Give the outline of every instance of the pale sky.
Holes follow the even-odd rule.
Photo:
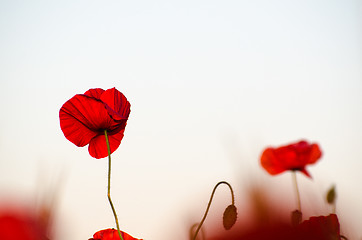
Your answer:
[[[63,103],[76,94],[83,93],[90,88],[116,88],[125,94],[131,104],[131,113],[121,146],[112,156],[112,196],[123,230],[138,238],[164,240],[172,238],[187,240],[189,224],[200,221],[213,187],[218,181],[227,180],[235,187],[238,203],[242,204],[244,187],[256,181],[266,181],[270,189],[283,187],[284,191],[293,193],[287,173],[271,177],[259,165],[259,157],[265,146],[276,146],[303,139],[319,143],[324,154],[320,162],[308,168],[314,180],[298,175],[303,193],[310,191],[318,198],[331,184],[336,184],[338,193],[338,209],[343,217],[356,221],[362,217],[361,169],[362,164],[362,4],[360,0],[306,1],[287,0],[227,1],[161,1],[5,1],[0,1],[0,104],[1,108],[0,129],[0,197],[11,196],[40,199],[58,192],[56,213],[59,226],[59,239],[88,239],[98,230],[115,226],[106,195],[107,159],[96,160],[90,157],[86,147],[78,148],[65,138],[59,127],[59,110]],[[229,198],[227,191],[219,190],[220,205]],[[356,236],[360,237],[362,232],[349,226],[348,232],[357,231]],[[328,214],[323,210],[319,214]]]

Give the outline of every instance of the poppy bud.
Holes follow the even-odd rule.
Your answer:
[[[298,211],[300,210],[296,210],[292,212],[291,217],[292,226],[294,226],[294,227],[299,225],[302,221],[302,212]]]
[[[326,198],[326,199],[329,204],[333,204],[335,202],[336,196],[335,186],[332,186],[327,193]]]
[[[237,219],[237,209],[234,204],[230,205],[225,209],[223,216],[223,224],[225,229],[227,230],[231,229],[231,228],[235,223]]]

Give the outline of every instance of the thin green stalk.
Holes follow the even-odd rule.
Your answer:
[[[197,235],[201,228],[206,218],[210,207],[212,202],[213,197],[217,188],[220,184],[227,184],[230,189],[232,197],[232,205],[234,205],[234,193],[231,186],[228,182],[222,181],[218,183],[217,183],[212,192],[207,208],[205,213],[197,229],[193,238],[193,240],[196,240]]]
[[[299,191],[297,180],[296,173],[296,171],[292,171],[292,177],[296,192],[297,197],[297,201],[298,211],[301,212],[301,203]]]
[[[192,240],[194,235],[194,233],[193,233],[195,228],[199,226],[198,225],[200,224],[196,223],[192,225],[190,229],[190,231],[189,235],[190,233],[189,237],[190,235],[189,239]],[[201,233],[201,240],[205,240],[205,234],[202,228],[200,229]]]
[[[107,130],[104,130],[105,137],[107,146],[108,154],[108,190],[107,195],[112,211],[115,218],[115,220],[117,228],[118,234],[121,240],[123,240],[123,238],[121,234],[119,226],[118,219],[114,206],[112,202],[110,194],[110,190],[111,186],[110,187],[111,171],[111,153],[110,146],[108,138]]]

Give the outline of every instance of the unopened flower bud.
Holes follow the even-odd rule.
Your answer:
[[[335,186],[332,186],[327,193],[326,198],[326,199],[329,204],[333,204],[335,202],[336,196]]]
[[[231,229],[231,228],[235,223],[237,219],[237,209],[234,204],[230,205],[225,209],[223,216],[223,224],[225,229],[227,230]]]

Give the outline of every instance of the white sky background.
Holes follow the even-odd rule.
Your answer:
[[[105,89],[115,87],[126,95],[131,104],[131,113],[121,146],[112,156],[112,195],[122,229],[136,237],[147,239],[187,239],[188,225],[201,219],[213,186],[219,181],[228,180],[236,190],[238,204],[242,204],[243,188],[255,181],[268,181],[268,187],[280,189],[293,195],[288,174],[272,177],[260,168],[258,159],[263,148],[269,145],[277,146],[304,138],[320,144],[324,153],[322,161],[308,168],[313,176],[313,182],[299,175],[302,192],[312,191],[316,199],[321,197],[329,186],[335,182],[339,195],[338,202],[341,219],[362,219],[361,169],[362,161],[362,1],[315,1],[200,1],[0,1],[0,8],[0,196],[13,195],[27,197],[51,195],[54,188],[59,192],[57,209],[60,239],[88,239],[95,231],[115,226],[106,195],[107,159],[97,160],[90,157],[86,148],[78,148],[66,139],[60,129],[58,114],[61,105],[74,95],[96,87]],[[220,204],[228,204],[229,198],[227,191],[218,190]],[[302,195],[302,200],[307,206],[308,196]],[[349,223],[347,231],[356,231]],[[323,210],[315,214],[328,214]]]

